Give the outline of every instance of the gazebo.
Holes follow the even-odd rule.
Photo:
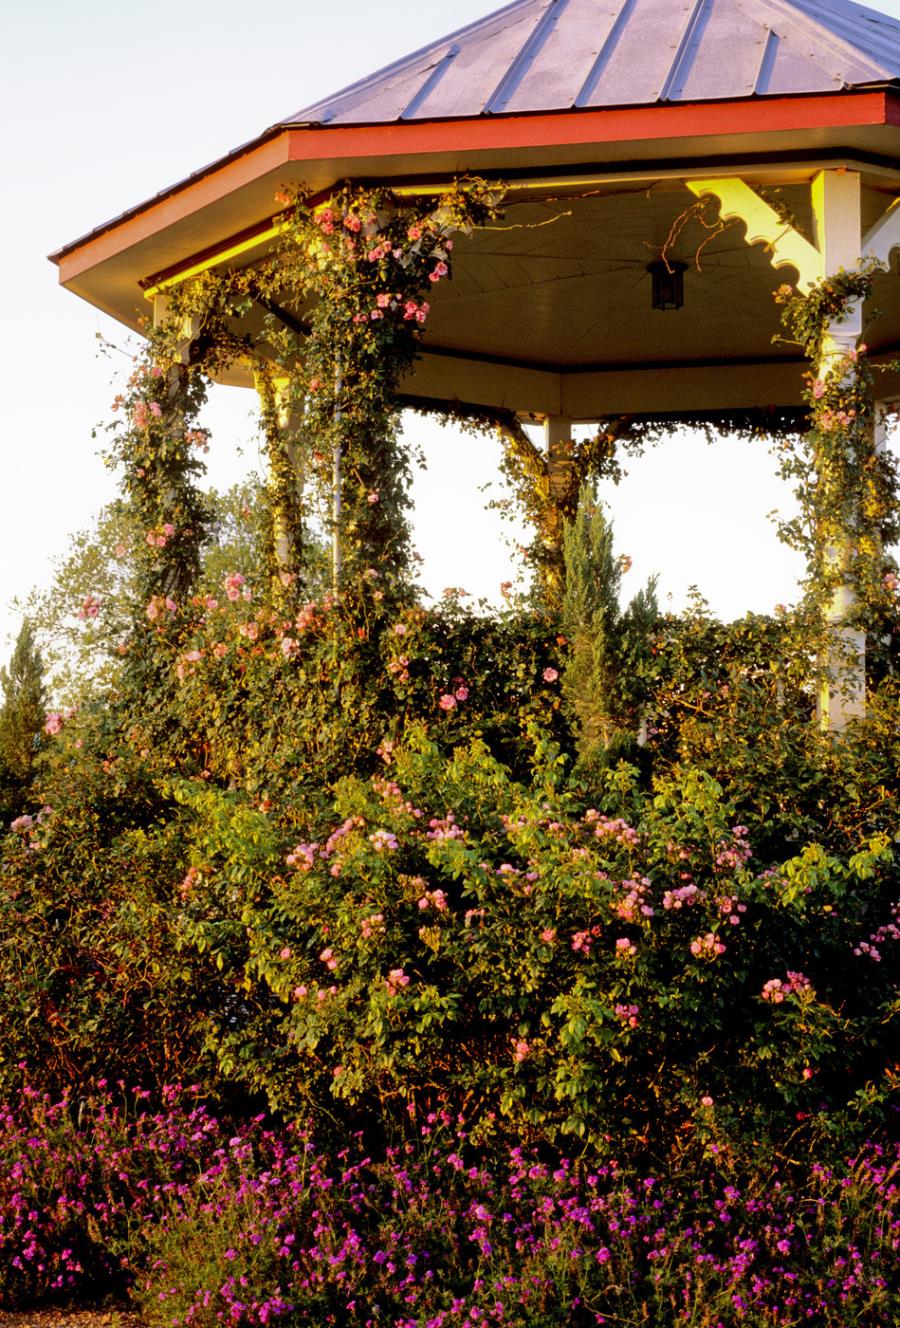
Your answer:
[[[63,285],[134,329],[151,310],[161,311],[172,288],[205,270],[254,264],[278,243],[276,191],[293,187],[320,198],[344,180],[386,186],[399,197],[435,193],[467,172],[503,186],[504,220],[458,241],[451,280],[436,289],[426,337],[402,391],[415,403],[507,411],[545,426],[547,473],[563,463],[573,423],[629,418],[724,421],[803,411],[806,361],[795,346],[774,340],[781,324],[773,293],[787,280],[802,291],[871,257],[886,268],[873,299],[832,328],[817,369],[821,378],[864,338],[873,362],[888,364],[900,349],[900,285],[888,275],[900,226],[900,22],[846,0],[518,0],[275,125],[240,148],[54,253]],[[823,713],[834,729],[864,710],[863,669],[830,688]],[[834,596],[830,621],[862,661],[865,640],[843,625],[853,607],[850,587]],[[900,397],[900,378],[890,370],[879,377],[879,397]],[[236,365],[227,380],[253,385],[252,365]],[[883,446],[882,409],[872,446]]]

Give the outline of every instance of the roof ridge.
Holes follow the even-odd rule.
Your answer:
[[[876,65],[879,71],[886,77],[896,76],[884,62],[882,57],[857,41],[838,32],[827,20],[820,16],[824,8],[829,5],[829,0],[817,0],[815,5],[808,0],[753,0],[753,7],[767,7],[786,18],[812,30],[820,43],[829,45],[838,54],[845,55],[849,53],[859,58],[863,58]],[[896,30],[897,37],[900,38],[900,22],[869,8],[856,4],[851,0],[842,0],[842,4],[848,4],[865,16],[883,20]],[[746,0],[736,0],[740,7],[749,15]],[[831,20],[841,21],[832,8]]]

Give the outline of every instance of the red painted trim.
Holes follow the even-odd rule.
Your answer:
[[[91,268],[200,211],[288,162],[289,135],[282,133],[251,147],[237,155],[213,164],[207,171],[179,184],[104,225],[88,235],[66,246],[50,257],[59,267],[61,283],[65,284]]]
[[[340,161],[447,153],[457,160],[466,153],[708,137],[861,126],[900,125],[900,95],[882,88],[874,91],[780,98],[757,98],[725,102],[684,104],[372,125],[297,128],[271,133],[73,242],[53,255],[63,283],[211,205],[286,163],[330,159],[340,175]]]
[[[888,93],[880,90],[870,92],[641,107],[372,125],[298,128],[290,130],[290,156],[293,161],[451,152],[456,154],[477,151],[702,137],[893,123],[888,117]]]

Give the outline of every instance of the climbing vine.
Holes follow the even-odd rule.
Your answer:
[[[552,451],[543,451],[533,442],[517,418],[498,419],[497,426],[505,445],[501,467],[509,482],[519,511],[536,532],[528,553],[529,559],[535,571],[537,598],[546,610],[557,611],[561,608],[565,589],[564,535],[567,525],[575,520],[579,505],[579,495],[585,483],[600,478],[621,476],[620,459],[622,451],[638,452],[662,432],[662,426],[622,415],[603,422],[585,439],[569,439],[554,445]]]
[[[268,503],[266,518],[266,558],[274,601],[286,609],[297,601],[304,565],[304,487],[306,476],[303,442],[297,423],[298,412],[292,410],[290,400],[285,400],[285,393],[290,390],[290,380],[276,378],[270,366],[264,363],[256,371],[256,384],[260,400],[260,421],[266,447]]]
[[[301,561],[302,490],[307,480],[335,544],[335,589],[349,589],[374,567],[386,588],[401,586],[408,578],[410,551],[408,522],[410,457],[400,435],[398,392],[400,381],[411,366],[430,311],[429,292],[450,276],[454,238],[495,215],[498,197],[479,180],[459,181],[442,195],[400,199],[387,190],[346,187],[316,204],[285,194],[278,195],[280,240],[276,251],[258,265],[185,283],[173,297],[169,333],[193,319],[214,342],[217,361],[252,358],[263,404],[262,415],[271,479],[273,577],[283,590],[297,582]],[[251,312],[254,334],[235,334],[235,318]]]
[[[856,304],[870,297],[880,267],[872,262],[853,272],[844,271],[817,284],[807,295],[783,285],[775,295],[783,307],[783,322],[793,340],[801,346],[810,363],[804,394],[811,422],[806,433],[784,437],[779,444],[781,475],[793,483],[799,509],[796,517],[779,525],[783,541],[803,554],[807,563],[806,601],[821,625],[826,621],[835,597],[843,589],[848,597],[843,621],[849,626],[871,631],[895,613],[896,568],[887,551],[899,536],[897,466],[890,453],[875,446],[875,375],[878,370],[868,359],[865,345],[842,352],[829,341],[832,330],[838,330]]]
[[[152,333],[148,350],[136,359],[124,391],[112,403],[118,417],[111,429],[110,461],[121,465],[123,494],[142,536],[131,553],[136,566],[139,604],[151,621],[162,611],[174,613],[194,582],[199,564],[199,551],[207,520],[205,503],[196,481],[203,469],[201,455],[208,445],[207,431],[198,425],[198,415],[206,398],[206,379],[189,364],[163,354],[163,338]]]
[[[314,439],[308,457],[311,479],[321,498],[340,549],[340,583],[349,587],[374,566],[387,587],[400,584],[409,575],[408,487],[410,458],[400,436],[398,393],[400,381],[411,366],[430,311],[429,292],[450,276],[454,238],[496,214],[496,197],[479,181],[462,181],[441,196],[401,200],[388,191],[347,187],[315,206],[284,197],[283,242],[276,254],[251,276],[253,293],[268,311],[267,331],[272,347],[302,393],[307,437]],[[285,307],[304,310],[305,326],[283,316]],[[339,508],[331,502],[335,491],[340,493]]]

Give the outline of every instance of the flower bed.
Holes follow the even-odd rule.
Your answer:
[[[6,1305],[129,1290],[148,1328],[281,1323],[438,1328],[468,1325],[646,1324],[716,1328],[737,1325],[889,1325],[900,1318],[900,1148],[872,1143],[838,1169],[816,1165],[742,1177],[722,1169],[667,1177],[629,1175],[611,1159],[602,1163],[489,1149],[469,1138],[464,1121],[446,1115],[411,1121],[408,1140],[370,1157],[359,1139],[330,1157],[298,1126],[278,1127],[258,1118],[236,1127],[214,1117],[189,1090],[169,1089],[155,1110],[141,1091],[113,1096],[105,1085],[79,1100],[54,1101],[29,1089],[0,1118],[0,1286]]]

